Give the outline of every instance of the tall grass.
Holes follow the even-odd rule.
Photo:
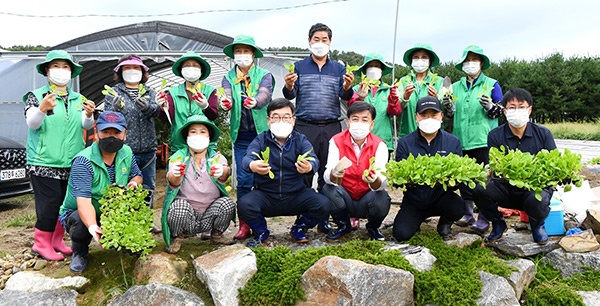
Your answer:
[[[559,139],[587,140],[600,141],[600,122],[575,123],[573,122],[564,122],[560,123],[554,123],[542,124],[546,127],[553,133],[554,138]]]

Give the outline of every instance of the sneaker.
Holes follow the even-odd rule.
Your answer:
[[[328,234],[330,233],[332,229],[330,225],[329,224],[328,220],[324,220],[324,221],[318,223],[317,228],[318,232],[325,233],[323,234]]]
[[[380,229],[372,228],[367,228],[368,233],[371,239],[374,240],[381,241],[385,241],[385,236],[378,230]]]
[[[326,236],[326,240],[330,241],[334,241],[339,239],[344,236],[352,232],[352,230],[351,226],[347,225],[339,225],[338,228],[332,231]]]
[[[246,244],[249,247],[256,247],[267,242],[270,234],[269,230],[266,230],[265,232],[256,235],[253,240],[248,241]]]
[[[305,243],[309,241],[309,240],[305,233],[305,229],[301,226],[293,225],[291,231],[290,230],[290,235],[295,242],[298,243]]]
[[[74,251],[72,258],[71,257],[71,262],[69,266],[71,271],[75,273],[83,272],[87,267],[88,258],[87,254],[85,255],[75,252]]]

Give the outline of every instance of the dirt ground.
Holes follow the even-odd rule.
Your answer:
[[[33,244],[33,235],[35,219],[35,209],[33,193],[23,196],[0,200],[0,257],[7,253],[14,254],[30,248]],[[270,245],[285,245],[295,248],[299,247],[289,238],[289,230],[295,219],[294,215],[287,217],[280,217],[268,218],[268,227],[271,232]],[[400,207],[399,204],[402,198],[402,190],[389,190],[393,203],[389,213],[384,222],[383,234],[386,236],[386,240],[393,240],[391,233],[391,225]],[[166,183],[164,169],[157,170],[157,180],[156,203],[154,208],[155,218],[155,224],[159,225],[164,194]],[[326,244],[324,234],[318,233],[313,228],[308,234],[311,241],[308,245],[317,245]],[[592,188],[600,185],[600,173],[593,173],[585,169],[581,172],[590,183]],[[361,220],[361,228],[350,235],[347,239],[357,238],[368,239],[368,235],[364,226],[367,220]],[[434,230],[437,223],[434,218],[428,222],[424,222],[421,229],[423,231]],[[225,235],[231,237],[237,232],[237,225],[232,222]],[[468,231],[468,228],[461,228],[455,225],[452,230],[455,234],[462,231]],[[162,235],[154,235],[155,239],[162,241]]]

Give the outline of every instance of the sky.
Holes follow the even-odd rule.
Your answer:
[[[341,51],[353,51],[364,55],[370,52],[380,52],[388,62],[401,63],[404,52],[418,42],[430,43],[442,62],[459,61],[464,48],[472,44],[482,47],[486,55],[495,62],[507,59],[536,60],[557,52],[566,57],[579,56],[600,56],[600,0],[565,1],[561,0],[436,0],[422,1],[390,0],[297,0],[293,1],[259,0],[252,1],[230,0],[181,0],[157,1],[119,0],[85,1],[66,0],[42,1],[19,0],[15,1],[4,1],[0,7],[0,46],[7,47],[18,45],[36,45],[53,46],[92,33],[130,24],[158,20],[180,23],[231,36],[242,34],[253,35],[260,48],[289,46],[308,47],[308,31],[311,25],[320,22],[329,26],[333,32],[331,48]],[[92,14],[114,16],[88,16]],[[86,17],[60,17],[67,15]],[[156,16],[160,14],[169,14],[172,16]]]

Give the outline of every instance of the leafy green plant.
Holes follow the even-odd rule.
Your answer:
[[[361,73],[361,83],[367,84],[368,88],[373,88],[379,86],[381,82],[380,80],[374,80],[369,78],[365,75]]]
[[[433,156],[420,155],[415,158],[412,154],[407,158],[400,161],[391,161],[386,164],[386,175],[389,181],[392,186],[398,186],[405,190],[407,185],[420,185],[433,187],[439,183],[446,191],[448,187],[454,187],[460,184],[464,184],[470,188],[475,188],[477,183],[485,187],[487,178],[487,172],[482,164],[477,164],[475,159],[464,156],[464,157],[454,154],[450,154],[446,156],[437,155]]]
[[[27,214],[19,215],[5,222],[4,225],[6,227],[22,227],[30,225],[33,225],[36,221],[37,218],[35,213],[31,213]]]
[[[287,62],[283,64],[286,70],[287,69],[288,71],[289,72],[293,73],[295,69],[295,64],[293,63],[287,63]]]
[[[150,230],[153,224],[153,212],[148,206],[145,200],[148,192],[140,188],[126,188],[116,185],[111,185],[103,192],[103,198],[99,201],[101,206],[100,209],[102,213],[100,219],[103,232],[100,242],[104,248],[114,248],[119,251],[124,250],[135,254],[139,253],[143,260],[156,244],[152,237]]]
[[[117,96],[118,94],[113,88],[107,85],[104,85],[104,88],[101,93],[106,96],[108,95]]]
[[[216,92],[216,96],[220,98],[226,97],[225,96],[225,89],[222,87],[218,87],[220,88],[217,88]]]
[[[359,66],[357,65],[350,65],[346,64],[346,73],[351,73],[358,70],[359,68]]]
[[[311,156],[307,156],[312,152],[312,149],[308,150],[310,151],[305,152],[305,153],[298,156],[297,159],[298,162],[304,160],[310,161],[314,161],[315,159],[315,158]]]
[[[600,164],[600,157],[597,157],[593,158],[589,161],[588,162],[587,164],[594,165]]]
[[[259,158],[259,160],[263,161],[266,164],[268,164],[269,160],[270,151],[270,147],[267,146],[266,149],[259,154],[255,152],[252,152],[252,155],[253,154]],[[269,178],[274,179],[274,174],[270,169],[268,173]]]
[[[582,167],[580,154],[575,154],[566,148],[562,154],[559,150],[542,150],[535,155],[517,150],[507,150],[503,145],[499,148],[491,148],[489,153],[490,159],[489,167],[492,172],[493,177],[507,180],[510,185],[527,190],[535,191],[537,200],[541,200],[541,194],[544,188],[551,188],[560,185],[565,185],[565,191],[569,191],[573,185],[580,187],[583,181],[583,177],[580,173]]]
[[[375,162],[375,158],[374,156],[369,159],[369,168],[364,170],[363,175],[365,177],[367,177],[369,175],[370,171],[375,170],[375,171],[380,170],[381,170],[380,168],[376,166]]]
[[[147,91],[146,90],[143,84],[139,84],[138,89],[138,98],[142,97]]]

